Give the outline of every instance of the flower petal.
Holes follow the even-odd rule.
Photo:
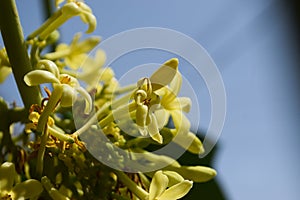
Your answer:
[[[168,185],[168,178],[167,176],[163,174],[161,170],[158,170],[154,175],[152,180],[150,184],[149,193],[149,200],[153,200],[160,196],[166,189]]]
[[[173,80],[171,81],[170,86],[170,87],[172,91],[175,95],[178,95],[181,88],[182,82],[182,76],[179,71],[178,71],[175,76]]]
[[[150,81],[152,86],[152,90],[154,91],[159,89],[169,84],[173,79],[177,72],[178,66],[178,59],[176,58],[172,58],[164,63],[158,70],[154,72],[150,78]]]
[[[80,87],[76,87],[75,89],[84,97],[85,101],[85,111],[83,111],[87,114],[89,114],[92,110],[92,106],[93,104],[92,99],[90,95],[84,88]]]
[[[45,70],[35,70],[31,71],[24,76],[24,80],[27,85],[30,86],[36,86],[40,84],[47,83],[60,83],[60,82],[53,73],[50,72]]]
[[[168,123],[170,115],[166,110],[162,109],[159,109],[154,112],[155,116],[156,120],[157,118],[158,128],[161,129]]]
[[[192,132],[188,132],[187,134],[178,133],[176,137],[175,137],[173,141],[178,144],[185,149],[186,149],[190,152],[196,154],[201,154],[205,151],[202,143],[198,137],[193,133]]]
[[[168,178],[169,180],[168,187],[170,187],[179,183],[185,180],[184,179],[180,174],[179,174],[173,171],[163,171],[163,175],[164,173]]]
[[[30,179],[18,184],[12,189],[12,193],[13,199],[24,199],[35,198],[39,196],[43,190],[42,184],[38,181],[33,179]]]
[[[178,168],[176,167],[171,167],[167,169],[170,170],[175,171],[178,173],[185,179],[187,179],[191,180],[195,182],[205,182],[210,180],[214,177],[216,176],[217,172],[213,169],[208,167],[202,166],[182,166]]]
[[[0,191],[5,191],[9,192],[12,188],[14,181],[16,175],[15,168],[14,164],[10,162],[6,162],[2,164],[0,168]]]
[[[192,187],[193,186],[193,182],[188,180],[185,180],[181,182],[175,185],[174,185],[166,190],[158,199],[159,200],[164,200],[177,199],[181,198],[187,194]]]
[[[169,113],[171,113],[172,119],[174,123],[175,128],[180,132],[184,133],[188,133],[190,128],[190,123],[187,117],[179,110],[173,110]]]
[[[61,85],[63,89],[63,93],[62,93],[60,105],[63,107],[68,107],[73,105],[73,101],[75,100],[76,96],[75,90],[71,86],[66,84],[63,84]]]
[[[191,105],[191,99],[187,97],[178,97],[180,98],[176,98],[172,101],[169,101],[167,105],[163,104],[167,107],[164,107],[169,110],[174,110],[176,109],[181,110],[187,113],[190,111]]]
[[[145,127],[146,123],[146,119],[148,114],[148,107],[145,105],[137,105],[136,112],[136,124],[141,127]]]
[[[50,72],[56,76],[57,78],[59,75],[59,71],[57,66],[54,62],[50,60],[44,59],[45,60],[40,60],[37,65],[38,70],[39,69],[43,69],[44,71],[44,69]]]
[[[149,123],[148,127],[149,135],[150,135],[152,139],[161,144],[162,144],[163,140],[163,139],[159,132],[158,125],[155,115],[152,113],[149,115],[151,119],[150,125]]]

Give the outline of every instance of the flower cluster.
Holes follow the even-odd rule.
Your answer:
[[[202,166],[184,166],[169,156],[156,154],[148,149],[154,148],[159,149],[173,142],[193,154],[202,154],[204,150],[200,139],[190,131],[190,123],[185,114],[189,112],[191,107],[191,100],[187,97],[178,97],[182,83],[182,77],[178,69],[179,61],[176,57],[165,61],[150,77],[142,77],[136,80],[136,85],[120,86],[112,68],[105,66],[106,55],[104,51],[98,49],[93,57],[88,54],[100,43],[100,38],[92,36],[80,41],[81,33],[76,34],[70,44],[63,43],[57,44],[53,51],[44,53],[43,49],[48,46],[57,43],[59,37],[58,28],[71,18],[77,16],[88,25],[87,33],[91,33],[95,30],[97,22],[91,8],[85,2],[73,0],[55,0],[56,12],[36,30],[27,37],[26,44],[27,49],[30,53],[30,62],[32,66],[32,70],[25,74],[23,78],[25,84],[30,87],[38,86],[40,93],[44,95],[38,103],[31,105],[30,110],[9,109],[7,105],[1,100],[0,110],[4,112],[23,116],[19,121],[26,124],[24,131],[16,137],[9,133],[9,128],[0,128],[1,152],[0,162],[9,160],[13,162],[4,162],[0,168],[0,199],[26,199],[51,198],[56,200],[65,199],[127,199],[160,200],[180,199],[187,194],[192,187],[194,182],[204,182],[213,178],[216,174],[214,169]],[[88,150],[87,144],[80,140],[92,131],[99,130],[95,134],[106,139],[95,140],[96,148],[107,148],[100,155],[108,160],[117,160],[122,171],[113,169],[98,161]],[[153,167],[154,171],[127,173],[129,167],[125,164],[131,159],[135,159],[144,167],[152,167],[159,163],[166,163],[159,170]],[[4,80],[12,69],[5,48],[0,51],[0,83]],[[76,130],[74,115],[81,117],[83,126]],[[85,106],[81,109],[71,109],[76,102]],[[143,155],[142,159],[131,157],[132,153],[138,153]],[[7,121],[7,127],[18,120]],[[120,149],[127,154],[121,154],[115,149]],[[170,122],[174,124],[174,129],[169,126]],[[82,81],[88,86],[83,88]]]

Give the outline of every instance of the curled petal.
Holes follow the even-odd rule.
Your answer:
[[[13,199],[27,199],[36,198],[42,193],[43,189],[42,185],[39,181],[32,179],[30,179],[18,184],[12,189],[12,193]]]
[[[149,193],[149,200],[154,200],[162,194],[166,189],[169,181],[167,176],[163,174],[161,170],[155,173],[152,180],[150,184]]]
[[[54,62],[46,59],[42,60],[40,60],[37,64],[37,68],[40,69],[44,69],[50,72],[56,76],[58,79],[59,75],[59,71],[58,68]]]
[[[10,191],[12,188],[14,181],[16,175],[15,168],[14,164],[10,162],[6,162],[2,164],[0,168],[0,191]]]
[[[30,86],[36,86],[40,84],[47,83],[60,83],[60,82],[54,74],[48,71],[42,70],[35,70],[31,71],[24,76],[24,80],[27,85]]]
[[[92,108],[92,99],[90,95],[86,90],[81,87],[77,87],[76,90],[84,97],[86,105],[85,106],[85,113],[87,114],[91,112]]]
[[[73,102],[76,97],[76,94],[74,88],[73,89],[70,85],[64,84],[61,85],[63,89],[63,93],[62,93],[60,105],[63,107],[68,107],[73,105]]]
[[[178,62],[179,62],[177,58],[172,58],[164,63],[158,70],[154,72],[150,78],[150,81],[152,86],[152,90],[154,91],[159,89],[169,84],[173,79],[177,72],[178,66]]]
[[[61,9],[61,12],[64,16],[65,17],[69,18],[73,16],[75,16],[79,14],[80,14],[81,10],[78,5],[74,2],[68,2],[70,3],[66,3]]]
[[[157,199],[162,200],[179,199],[186,195],[192,187],[193,186],[193,182],[188,180],[185,180],[181,182],[175,185],[174,185],[166,190],[166,191]]]
[[[94,32],[95,28],[96,30],[97,22],[96,17],[91,13],[85,12],[81,15],[80,16],[83,22],[89,25],[88,30],[87,29],[86,33],[90,33]]]
[[[145,105],[140,104],[140,105],[137,106],[136,113],[136,124],[141,127],[145,127],[146,123],[146,121],[148,113],[148,107]]]
[[[168,187],[170,187],[183,181],[184,181],[183,177],[179,174],[173,171],[163,171],[163,175],[164,173],[168,178],[169,180]]]

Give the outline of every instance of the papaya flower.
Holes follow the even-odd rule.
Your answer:
[[[175,172],[171,173],[166,173],[166,175],[163,171],[159,170],[154,175],[150,184],[149,193],[149,199],[147,200],[174,200],[179,199],[186,195],[192,187],[193,186],[193,182],[188,180],[184,180],[180,175]],[[169,177],[172,177],[173,182],[172,184]]]
[[[81,87],[77,79],[67,74],[60,74],[60,73],[55,63],[49,60],[41,60],[37,65],[38,69],[28,72],[24,77],[25,83],[29,86],[35,86],[46,83],[52,83],[53,87],[53,90],[49,99],[39,119],[37,130],[38,132],[42,132],[47,122],[49,116],[54,110],[58,103],[63,107],[67,107],[72,106],[73,102],[79,92],[84,97],[86,106],[85,107],[85,113],[89,113],[92,109],[92,98],[85,89]]]
[[[43,190],[42,184],[38,181],[34,179],[30,179],[20,183],[18,183],[14,185],[17,174],[15,170],[15,167],[13,163],[9,162],[6,162],[1,165],[0,170],[0,199],[14,200],[25,199],[31,199],[29,200],[37,199],[42,192]]]
[[[68,20],[73,17],[76,16],[80,16],[81,20],[89,26],[87,31],[86,32],[86,33],[90,33],[94,31],[96,28],[97,22],[96,18],[93,14],[91,8],[83,2],[73,0],[69,0],[60,8],[43,24],[36,30],[28,36],[28,40],[30,40],[38,36],[40,41],[41,40],[45,40],[51,33],[57,29]]]
[[[155,114],[155,110],[159,109],[160,100],[159,95],[154,92],[169,84],[172,80],[177,72],[178,66],[178,59],[174,58],[165,62],[158,70],[154,72],[150,78],[144,78],[137,82],[138,89],[134,93],[134,97],[136,104],[136,123],[141,134],[145,136],[149,134],[152,139],[161,144],[163,141],[163,139],[159,132],[159,123]]]
[[[64,64],[70,68],[74,70],[76,70],[81,66],[82,66],[84,62],[88,62],[85,60],[88,59],[88,54],[95,46],[99,44],[100,40],[100,37],[94,36],[88,38],[84,40],[80,41],[81,34],[77,33],[73,38],[73,39],[70,44],[70,45],[63,43],[60,44],[56,46],[55,52],[48,53],[43,56],[46,59],[53,60],[63,59]],[[100,58],[102,62],[98,64],[101,66],[104,64],[105,60],[105,54],[102,50],[101,54],[98,53],[97,58],[98,56],[98,62]]]

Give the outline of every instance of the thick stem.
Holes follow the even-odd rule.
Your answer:
[[[16,82],[23,102],[26,109],[28,110],[32,104],[39,104],[41,99],[38,87],[30,87],[26,85],[23,79],[25,74],[32,70],[32,68],[27,51],[19,18],[15,2],[14,0],[1,0],[0,13],[0,24],[1,32],[2,36],[9,59]]]

